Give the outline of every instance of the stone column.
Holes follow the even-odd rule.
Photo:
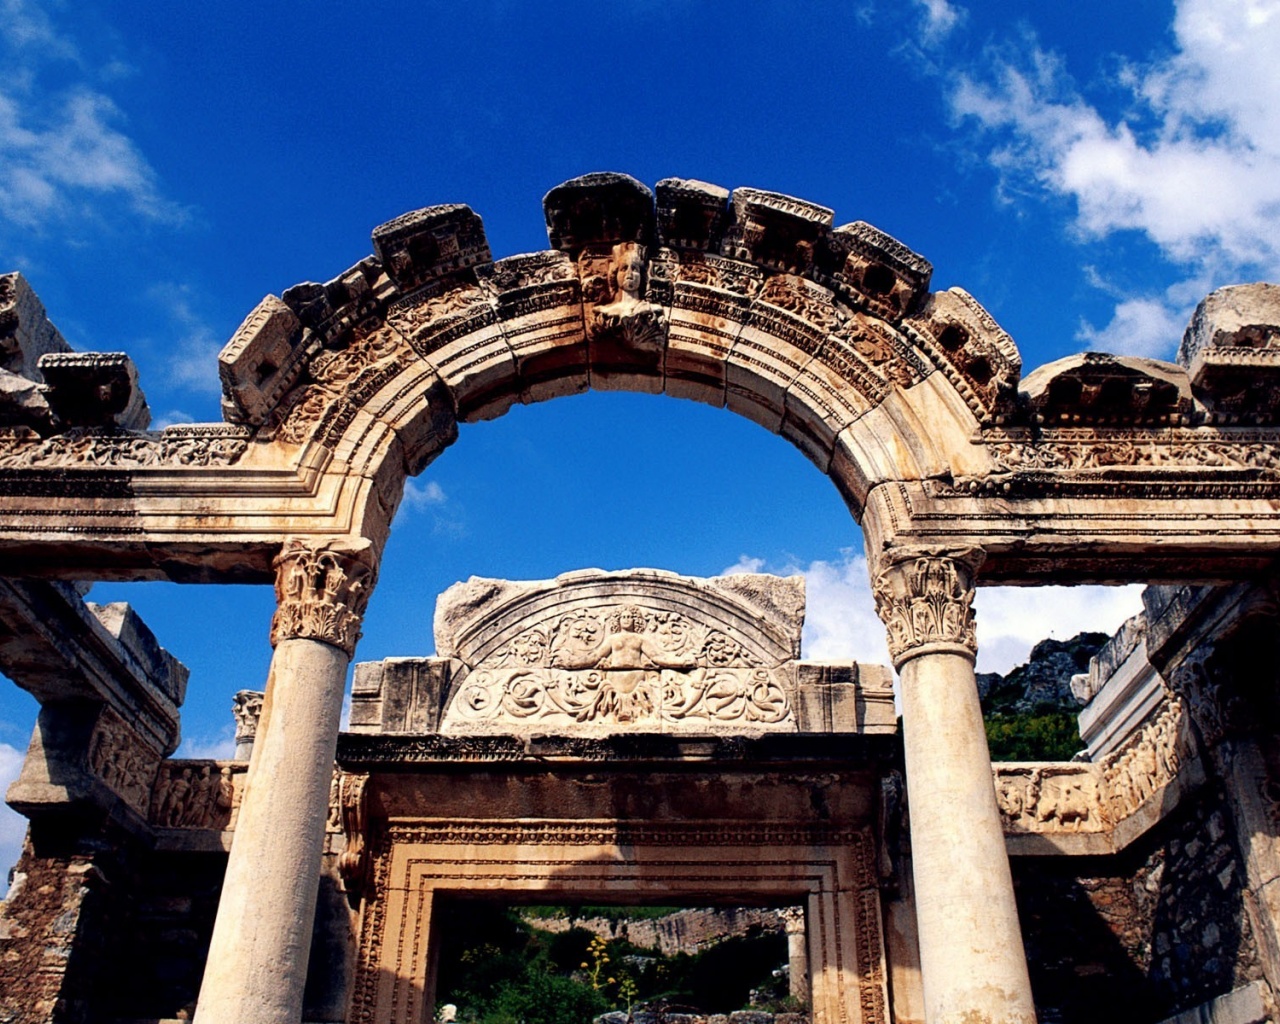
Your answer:
[[[278,609],[271,624],[274,654],[197,1007],[198,1024],[299,1024],[327,818],[330,786],[346,673],[375,576],[370,544],[291,540],[275,560]]]
[[[789,968],[789,996],[807,1006],[810,999],[808,972],[808,963],[807,940],[804,909],[800,907],[787,907],[780,911],[787,939]]]
[[[872,583],[878,612],[887,627],[890,652],[900,678],[914,882],[926,1019],[931,1024],[1035,1024],[1035,1013],[974,673],[976,643],[972,605],[974,576],[982,552],[912,552],[886,562]]]
[[[240,690],[233,696],[233,712],[235,723],[235,751],[233,756],[236,761],[250,761],[259,722],[261,716],[264,693],[260,691]]]

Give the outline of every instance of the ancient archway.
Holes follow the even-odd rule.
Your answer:
[[[624,175],[589,175],[553,189],[544,200],[552,251],[492,262],[479,218],[463,205],[420,209],[374,230],[375,254],[326,284],[301,284],[259,304],[220,356],[226,423],[145,432],[132,365],[125,356],[52,352],[24,372],[45,379],[47,400],[18,409],[0,440],[0,548],[10,574],[64,578],[276,581],[279,605],[272,628],[276,654],[254,774],[242,812],[201,1007],[208,1019],[283,1021],[294,1015],[313,878],[288,866],[310,863],[319,840],[345,673],[402,485],[454,439],[459,424],[588,387],[648,390],[724,405],[787,437],[832,478],[864,530],[878,604],[902,676],[927,998],[938,1020],[970,1011],[1031,1020],[1031,1006],[972,678],[972,592],[978,581],[1239,580],[1270,569],[1277,544],[1280,465],[1267,296],[1256,289],[1205,301],[1183,343],[1183,366],[1093,354],[1056,362],[1023,378],[1013,341],[961,290],[930,294],[928,262],[862,222],[834,229],[831,210],[772,193],[667,179],[653,192]],[[252,898],[266,864],[278,864],[274,910]],[[957,806],[973,826],[961,848],[947,839]]]

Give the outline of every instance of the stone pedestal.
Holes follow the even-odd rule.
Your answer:
[[[1036,1019],[973,668],[976,647],[972,608],[972,576],[981,555],[967,552],[958,554],[919,554],[886,567],[874,582],[878,610],[888,629],[890,650],[900,677],[914,878],[926,1018],[929,1024],[1034,1024]]]
[[[374,576],[362,552],[293,543],[276,560],[279,607],[272,625],[275,652],[202,984],[196,1019],[201,1024],[299,1024],[328,811],[328,800],[346,673]]]

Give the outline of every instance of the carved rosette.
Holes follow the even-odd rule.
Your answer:
[[[973,549],[950,553],[913,553],[886,566],[873,580],[873,590],[877,613],[885,624],[891,656],[896,669],[912,658],[928,653],[955,653],[975,660],[977,649],[974,609],[974,576],[982,558],[982,552]]]
[[[350,657],[360,636],[361,621],[376,579],[371,546],[366,541],[358,546],[336,542],[321,543],[295,538],[288,541],[275,560],[277,608],[271,625],[271,641],[274,645],[285,639],[305,638],[318,640],[340,648]]]

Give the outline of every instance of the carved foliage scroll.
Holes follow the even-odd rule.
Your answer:
[[[890,653],[896,667],[915,655],[934,650],[943,650],[975,656],[977,648],[973,604],[973,575],[981,557],[979,552],[968,551],[954,555],[921,554],[892,564],[878,574],[872,584],[877,612],[886,626]]]
[[[275,560],[277,609],[272,621],[271,638],[273,645],[284,639],[305,638],[320,640],[340,648],[350,656],[360,635],[360,624],[376,578],[370,548],[341,548],[294,538],[287,542]]]
[[[730,636],[675,611],[648,611],[628,605],[612,609],[579,609],[521,633],[474,668],[462,684],[451,709],[459,723],[587,723],[659,728],[715,724],[753,728],[793,727],[794,717],[782,678]]]

